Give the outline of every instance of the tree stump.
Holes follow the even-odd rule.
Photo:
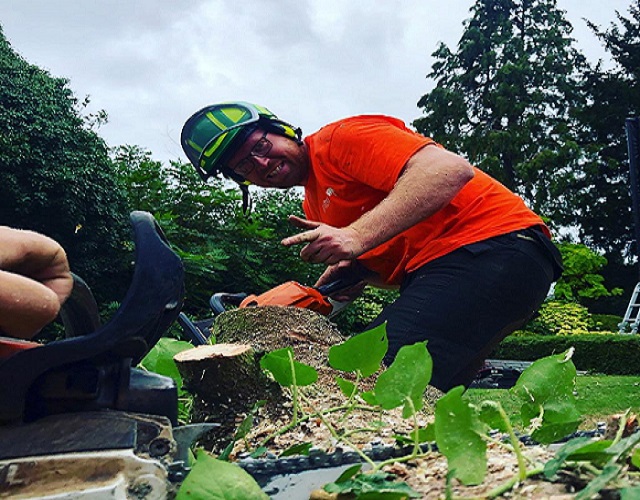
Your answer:
[[[283,395],[279,386],[265,375],[251,346],[243,344],[218,344],[201,346],[178,353],[174,358],[179,371],[184,381],[184,388],[193,395],[192,421],[197,422],[208,422],[219,423],[220,427],[208,433],[200,444],[217,452],[221,451],[232,438],[238,425],[251,410],[257,401],[264,399],[275,401],[283,401]]]
[[[328,318],[310,310],[295,307],[261,306],[231,310],[217,317],[212,327],[212,334],[218,343],[241,343],[250,345],[258,354],[292,346],[295,359],[321,370],[327,367],[328,350],[331,346],[343,342],[345,338]]]
[[[174,359],[183,378],[185,389],[194,395],[192,422],[214,422],[222,425],[206,435],[200,442],[203,447],[219,453],[232,438],[237,427],[258,401],[265,399],[266,403],[260,410],[260,417],[270,421],[287,420],[290,416],[290,394],[268,378],[259,365],[259,360],[265,353],[286,347],[292,347],[295,360],[314,367],[319,372],[321,385],[324,373],[333,380],[333,373],[328,368],[328,351],[331,346],[344,341],[344,337],[327,318],[309,310],[294,307],[263,306],[232,310],[218,316],[212,327],[212,336],[217,343],[209,346],[202,346],[179,353]]]

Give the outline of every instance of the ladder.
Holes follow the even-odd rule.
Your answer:
[[[636,334],[640,325],[640,281],[635,287],[622,322],[618,324],[619,329],[619,333],[623,334],[628,333]],[[627,332],[627,327],[631,327],[631,331]]]

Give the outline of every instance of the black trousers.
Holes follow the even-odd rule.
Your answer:
[[[459,385],[468,386],[486,358],[500,341],[530,319],[545,299],[552,282],[558,278],[562,270],[560,252],[538,228],[530,228],[492,238],[460,248],[449,254],[428,263],[407,276],[401,286],[399,298],[385,308],[369,327],[374,327],[386,321],[389,346],[385,364],[391,363],[402,346],[426,340],[428,349],[433,359],[432,385],[444,391]]]

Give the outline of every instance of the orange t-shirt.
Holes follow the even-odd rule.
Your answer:
[[[321,222],[337,227],[345,227],[376,206],[388,195],[410,157],[427,144],[439,147],[433,140],[409,130],[401,120],[385,116],[370,115],[348,118],[328,125],[304,139],[312,162],[306,186],[303,207],[307,219]],[[445,208],[357,258],[363,265],[379,274],[388,285],[399,285],[407,273],[412,272],[428,262],[465,245],[520,229],[543,224],[542,220],[524,204],[523,200],[494,179],[475,168],[475,175]]]

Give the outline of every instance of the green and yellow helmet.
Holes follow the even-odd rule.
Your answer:
[[[276,115],[264,107],[246,102],[236,101],[210,105],[198,111],[188,119],[183,127],[181,135],[181,145],[187,156],[201,177],[205,180],[220,173],[232,179],[241,184],[246,180],[232,171],[226,163],[257,127],[261,127],[267,131],[288,137],[298,142],[301,142],[301,130],[278,119]]]

